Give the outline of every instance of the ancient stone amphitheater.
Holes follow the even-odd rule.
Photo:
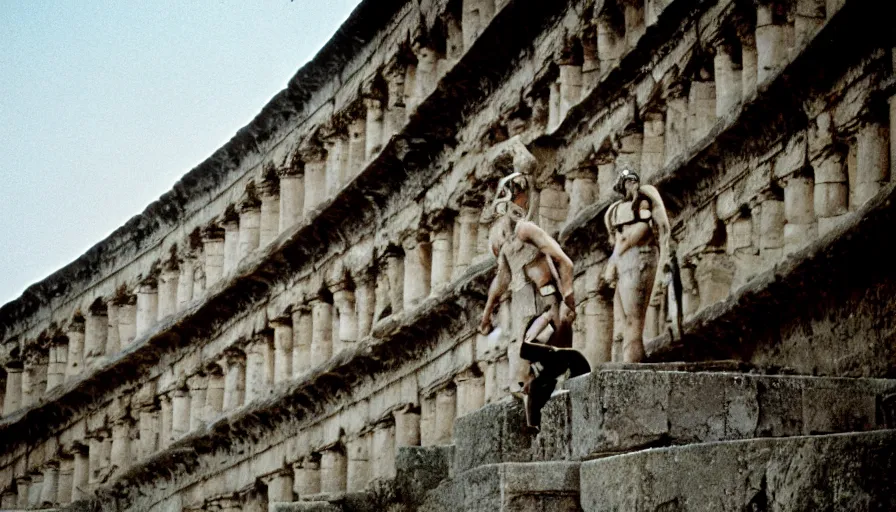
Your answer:
[[[896,270],[889,247],[896,222],[896,85],[892,5],[883,0],[365,0],[320,52],[254,120],[156,202],[74,262],[34,286],[0,310],[0,489],[2,509],[189,511],[787,511],[896,510],[896,379]],[[540,432],[525,428],[521,401],[508,391],[508,336],[481,336],[476,329],[496,262],[488,247],[490,204],[501,175],[491,155],[507,141],[522,141],[538,161],[536,222],[556,238],[575,263],[575,344],[593,364],[592,373],[564,381],[545,408]],[[684,336],[672,338],[660,320],[645,329],[647,363],[621,364],[611,302],[596,291],[610,248],[603,222],[616,169],[633,168],[660,190],[669,213],[683,281]],[[510,322],[506,301],[498,311],[499,324]]]

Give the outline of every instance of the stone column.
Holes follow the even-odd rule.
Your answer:
[[[396,475],[396,467],[395,426],[391,424],[378,426],[373,432],[372,437],[372,478],[382,480],[394,478]]]
[[[634,49],[646,30],[645,15],[645,0],[630,0],[624,2],[624,11],[625,27],[626,43],[629,50]]]
[[[99,431],[88,434],[88,441],[89,445],[88,454],[88,483],[91,490],[95,490],[97,486],[101,483],[102,469],[103,471],[102,461],[102,457],[104,437],[104,433]]]
[[[364,104],[366,111],[365,127],[366,131],[365,140],[365,161],[370,160],[380,152],[385,143],[383,135],[383,128],[384,116],[383,103],[380,98],[372,97],[364,97]]]
[[[691,82],[689,100],[690,117],[688,125],[691,144],[699,142],[710,133],[716,122],[716,88],[712,78],[707,71],[701,69],[699,77]]]
[[[582,67],[571,62],[564,62],[559,65],[559,76],[558,80],[559,88],[559,122],[562,123],[570,109],[580,101],[582,94]]]
[[[47,385],[47,381],[48,365],[46,357],[35,347],[25,352],[25,358],[24,369],[22,375],[22,393],[21,408],[26,409],[35,405],[38,403]]]
[[[172,407],[172,426],[171,439],[176,440],[184,436],[190,431],[191,421],[191,398],[186,389],[177,389],[173,392]]]
[[[82,372],[84,361],[84,333],[85,325],[82,320],[76,319],[71,322],[66,332],[68,340],[68,352],[66,358],[67,363],[65,376],[67,381],[71,380]]]
[[[703,308],[727,298],[730,292],[734,274],[733,264],[728,255],[723,252],[703,253],[695,266],[695,278],[698,287],[700,299],[700,307]]]
[[[664,134],[664,165],[669,165],[675,159],[684,155],[690,146],[689,137],[689,121],[690,111],[688,105],[688,98],[682,86],[678,85],[670,90],[666,105],[666,124]],[[603,198],[605,189],[601,187],[601,193]]]
[[[360,340],[367,336],[371,333],[375,311],[375,280],[369,270],[365,269],[352,275],[356,286],[354,293],[355,297],[355,309],[357,312],[357,338]]]
[[[436,433],[436,395],[421,398],[420,405],[420,410],[419,433],[421,446],[431,446],[438,443],[438,439]]]
[[[173,391],[169,390],[160,394],[158,398],[160,410],[159,415],[160,430],[159,431],[159,450],[164,450],[169,446],[172,440],[173,424]]]
[[[664,155],[665,141],[665,122],[662,114],[654,112],[645,114],[644,119],[642,150],[639,171],[642,181],[654,176],[662,169],[665,161]]]
[[[294,484],[294,490],[297,497],[319,494],[321,490],[320,459],[309,456],[293,465],[295,475]]]
[[[158,317],[158,297],[156,287],[156,281],[153,279],[143,283],[138,287],[137,296],[136,331],[136,337],[143,337],[155,324]]]
[[[205,259],[204,265],[205,283],[205,288],[208,289],[215,285],[222,277],[224,271],[225,259],[225,233],[221,230],[217,228],[211,228],[206,230],[203,240],[203,251]]]
[[[116,351],[114,346],[107,344],[107,355],[111,357],[132,344],[136,337],[136,321],[137,315],[136,296],[129,296],[120,304],[118,318],[119,318],[118,329],[118,336],[120,345]]]
[[[327,151],[326,170],[326,191],[324,197],[329,198],[334,197],[345,184],[346,170],[348,166],[348,143],[346,134],[336,132],[329,135],[325,141],[325,146]]]
[[[366,111],[361,118],[360,115],[351,120],[348,127],[348,164],[344,177],[343,184],[347,183],[354,177],[362,172],[367,161],[367,142]]]
[[[454,381],[456,388],[456,411],[455,416],[460,417],[468,414],[480,408],[484,405],[484,393],[485,389],[483,376],[474,374],[472,370],[468,370],[455,377]]]
[[[814,184],[812,178],[795,175],[791,175],[785,179],[784,198],[784,211],[786,223],[784,230],[784,254],[788,255],[798,250],[815,239],[817,232],[814,213]]]
[[[623,32],[619,26],[619,21],[611,11],[612,7],[603,10],[596,18],[597,30],[597,35],[598,57],[600,61],[600,68],[603,75],[605,75],[614,67],[618,65],[626,45],[626,39]]]
[[[189,431],[195,431],[203,426],[205,419],[204,413],[207,400],[207,393],[208,379],[206,375],[200,373],[193,375],[187,379],[190,406],[189,415]]]
[[[457,403],[456,389],[452,388],[447,388],[438,392],[436,399],[436,405],[434,431],[434,444],[445,445],[452,443],[453,431],[453,427],[456,415]]]
[[[155,403],[149,403],[140,408],[139,413],[139,438],[140,456],[143,460],[147,458],[157,451],[159,443],[159,410]]]
[[[207,383],[206,398],[203,415],[203,419],[206,423],[211,421],[222,412],[224,401],[225,378],[218,369],[217,371],[209,371]]]
[[[393,412],[395,424],[395,439],[394,441],[396,449],[403,446],[419,446],[421,443],[421,417],[419,411],[410,406]]]
[[[495,0],[463,0],[462,15],[462,28],[464,48],[468,50],[488,25],[495,13]]]
[[[348,442],[346,447],[347,451],[346,491],[351,492],[355,492],[362,491],[370,480],[370,437],[366,434],[362,434],[357,438]]]
[[[246,366],[245,403],[251,402],[270,392],[270,388],[266,381],[266,357],[268,349],[268,336],[260,335],[254,338],[249,344],[246,349]]]
[[[379,263],[379,267],[376,276],[375,297],[374,318],[374,322],[381,320],[391,314],[391,294],[388,270],[388,257],[385,255]]]
[[[456,255],[454,265],[454,279],[456,279],[464,273],[476,256],[479,214],[479,210],[473,208],[463,207],[460,212],[455,227],[457,231]]]
[[[252,199],[246,201],[241,205],[239,227],[239,239],[238,260],[241,261],[247,257],[259,247],[261,222],[261,214],[260,203],[256,200]]]
[[[322,452],[320,467],[320,492],[327,493],[335,493],[346,491],[347,463],[345,454],[337,448],[332,448]]]
[[[319,298],[315,298],[310,302],[312,321],[311,360],[311,367],[316,367],[329,359],[332,355],[332,305]]]
[[[355,306],[355,296],[353,291],[346,288],[346,283],[342,282],[331,286],[335,311],[338,315],[338,329],[336,339],[334,340],[332,353],[337,354],[346,348],[345,344],[356,342],[358,338],[357,333],[357,329],[358,317]]]
[[[71,502],[73,490],[73,484],[75,460],[72,456],[64,457],[60,460],[59,474],[57,488],[57,495],[54,502],[62,506]]]
[[[392,310],[392,314],[397,314],[403,311],[405,301],[404,298],[404,270],[405,264],[403,255],[398,254],[396,251],[390,251],[386,258],[387,267],[386,270],[389,286],[389,300]]]
[[[321,148],[314,147],[303,150],[302,158],[305,163],[305,173],[303,215],[304,219],[309,219],[312,211],[316,208],[329,197],[327,190],[327,153]]]
[[[27,496],[28,508],[33,509],[40,508],[42,491],[44,479],[43,474],[35,470],[30,476],[30,485],[28,488],[28,498]]]
[[[263,479],[267,487],[267,500],[269,504],[280,502],[294,502],[293,490],[294,482],[293,471],[290,469],[282,469],[272,474],[267,476]]]
[[[115,472],[119,473],[132,465],[131,452],[130,436],[133,425],[133,421],[129,417],[125,416],[115,421],[112,426],[112,447],[110,457],[110,462],[113,467]]]
[[[274,332],[274,382],[278,384],[289,381],[293,378],[293,359],[294,337],[292,326],[292,320],[288,317],[276,318],[271,322]]]
[[[16,506],[13,508],[24,509],[30,508],[29,498],[31,483],[31,476],[23,476],[15,478],[17,494]]]
[[[858,208],[873,197],[890,179],[889,144],[889,136],[887,127],[873,122],[868,122],[861,127],[857,136],[855,189],[853,197]]]
[[[67,361],[67,353],[68,349],[66,345],[58,340],[54,340],[49,347],[49,353],[47,381],[47,392],[48,392],[60,385],[65,381]]]
[[[278,174],[280,178],[279,189],[280,193],[279,202],[278,230],[281,233],[294,226],[303,220],[305,207],[305,174],[304,169],[300,170],[292,168],[280,169]]]
[[[293,351],[292,369],[293,371],[292,377],[297,378],[307,371],[312,367],[312,353],[311,349],[313,341],[313,324],[311,310],[309,306],[301,306],[293,310],[292,319],[293,327],[292,331],[294,344]]]
[[[435,231],[431,235],[431,249],[430,292],[434,294],[442,287],[450,284],[453,270],[453,237],[450,225],[446,225]]]
[[[786,62],[788,50],[785,40],[785,20],[780,19],[782,15],[776,12],[776,6],[772,3],[763,3],[758,6],[756,31],[757,65],[757,83],[762,84],[769,80]]]
[[[387,66],[384,76],[387,83],[387,109],[384,115],[384,128],[383,141],[388,140],[394,135],[400,132],[406,123],[407,115],[404,101],[405,77],[405,65],[392,60]]]
[[[584,310],[584,319],[585,327],[584,346],[580,349],[593,369],[598,363],[611,362],[613,337],[613,306],[609,301],[603,300],[598,296],[594,295],[585,301]]]
[[[733,56],[735,49],[728,44],[722,43],[717,45],[716,54],[714,58],[714,71],[716,86],[716,113],[719,117],[728,115],[741,100],[743,92],[742,75],[741,69],[735,64]]]
[[[889,142],[890,143],[889,150],[890,175],[891,181],[895,175],[896,177],[896,94],[895,94],[889,98],[889,135],[890,137]]]
[[[244,403],[245,393],[245,374],[246,356],[242,351],[234,350],[230,350],[226,353],[225,360],[225,365],[226,371],[224,379],[223,411],[231,411],[239,407]]]
[[[89,312],[85,319],[84,350],[86,358],[86,366],[92,365],[105,354],[106,344],[108,338],[109,322],[105,308],[94,310]]]
[[[74,458],[72,484],[72,493],[70,502],[74,502],[86,498],[89,491],[89,459],[86,447],[76,447],[74,454]]]
[[[235,269],[240,259],[239,253],[240,245],[240,228],[237,219],[228,219],[223,223],[224,231],[224,253],[222,277],[231,274]]]
[[[7,416],[19,410],[22,406],[23,376],[23,370],[21,363],[16,362],[12,363],[7,363],[6,369],[7,375],[3,407],[3,416]]]
[[[110,301],[107,306],[107,318],[105,346],[101,347],[101,353],[108,356],[117,354],[121,349],[121,342],[119,326],[121,322],[120,315],[120,307],[116,302]]]
[[[755,33],[744,33],[740,34],[742,70],[741,73],[742,95],[741,96],[743,100],[748,100],[756,93],[758,74],[758,52],[756,46]]]
[[[824,24],[825,20],[825,0],[797,0],[795,12],[795,43],[794,41],[795,48],[800,48],[807,43]]]
[[[538,223],[544,230],[550,234],[555,234],[559,232],[561,225],[567,220],[569,209],[569,198],[566,192],[560,188],[558,184],[551,184],[543,189],[540,193],[539,197],[538,216]],[[488,254],[491,252],[488,245],[488,226],[482,224],[479,231],[481,241],[484,237],[484,246],[480,246],[480,254]]]
[[[429,295],[430,291],[431,265],[431,246],[428,241],[420,240],[415,234],[405,239],[403,244],[405,253],[404,264],[403,293],[404,309],[410,309],[417,306],[421,301]]]
[[[775,199],[768,199],[761,203],[759,232],[760,254],[764,266],[769,267],[783,258],[784,241],[784,231],[786,222],[785,217],[785,202]]]
[[[617,176],[615,160],[608,152],[603,152],[596,160],[598,172],[597,173],[599,200],[604,201],[609,200],[616,197],[616,193],[612,189]]]
[[[464,54],[464,48],[463,29],[461,19],[449,11],[443,12],[442,19],[443,25],[445,26],[446,38],[446,58],[450,66],[454,66]]]
[[[157,318],[159,321],[173,314],[177,311],[177,292],[179,285],[179,269],[166,264],[166,268],[160,273],[158,284],[158,303]]]
[[[263,183],[261,190],[259,243],[259,247],[265,247],[271,243],[277,236],[280,231],[280,194],[278,182],[269,180]]]
[[[176,303],[175,311],[184,311],[193,298],[195,269],[196,259],[194,253],[187,253],[180,259],[178,269],[179,271],[177,280]]]

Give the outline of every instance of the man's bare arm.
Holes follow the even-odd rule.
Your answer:
[[[502,253],[498,253],[498,266],[497,273],[490,285],[487,301],[482,316],[480,327],[481,334],[487,334],[491,326],[491,315],[496,305],[497,301],[507,290],[509,286],[511,276],[509,267]]]

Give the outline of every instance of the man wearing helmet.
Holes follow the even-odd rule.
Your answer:
[[[495,221],[490,234],[490,247],[498,263],[497,275],[492,282],[480,325],[480,332],[487,335],[491,329],[491,315],[501,296],[509,289],[511,293],[510,307],[515,339],[508,350],[511,378],[511,391],[520,391],[528,398],[526,403],[527,421],[531,427],[540,424],[540,410],[550,397],[558,377],[569,370],[576,376],[591,370],[581,353],[571,350],[572,322],[575,317],[575,302],[573,290],[573,263],[555,240],[531,220],[533,195],[531,173],[536,160],[520,142],[512,140],[510,144],[514,171],[500,181],[493,208],[500,217]]]
[[[669,251],[670,225],[665,207],[657,189],[650,185],[641,185],[638,174],[626,169],[620,173],[613,189],[624,197],[612,204],[605,214],[604,221],[614,248],[608,260],[603,279],[603,290],[611,290],[615,285],[614,300],[614,320],[622,335],[622,358],[624,362],[641,362],[645,356],[643,337],[645,322],[658,322],[659,307],[663,291],[662,272],[657,272],[657,268],[674,267]]]

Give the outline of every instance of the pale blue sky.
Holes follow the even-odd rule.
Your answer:
[[[195,0],[131,2],[83,0],[0,0],[0,267],[0,305],[19,296],[26,287],[71,262],[172,187],[181,176],[205,159],[248,123],[333,34],[359,0]]]

